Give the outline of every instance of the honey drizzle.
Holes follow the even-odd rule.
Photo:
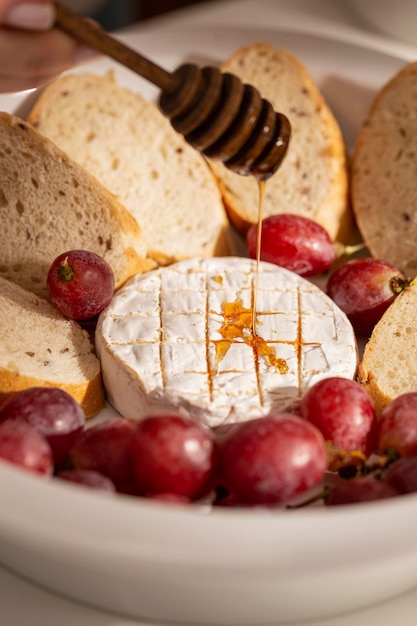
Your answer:
[[[231,302],[227,302],[223,304],[223,312],[224,322],[220,328],[219,333],[223,339],[216,342],[216,363],[218,363],[223,359],[233,342],[243,343],[251,347],[254,352],[256,357],[264,357],[269,365],[273,366],[282,374],[288,373],[288,366],[286,360],[277,356],[275,351],[261,336],[253,334],[253,308],[244,308],[241,298]]]
[[[258,220],[257,235],[256,258],[256,265],[253,300],[252,317],[252,333],[254,337],[257,335],[256,328],[256,321],[257,303],[259,279],[259,271],[261,252],[262,230],[263,210],[264,206],[265,190],[266,184],[265,180],[257,180],[259,197],[258,206]]]
[[[256,252],[256,263],[252,302],[252,308],[245,308],[240,297],[235,301],[223,303],[223,315],[224,321],[219,331],[223,339],[215,342],[216,348],[216,365],[224,358],[233,342],[244,343],[252,348],[256,363],[260,357],[264,357],[269,365],[275,367],[281,375],[287,373],[289,368],[286,360],[277,356],[275,351],[256,331],[257,319],[257,300],[259,284],[259,277],[261,250],[263,211],[265,194],[266,179],[257,178],[259,194],[257,243]],[[221,277],[216,277],[217,282],[221,283]]]

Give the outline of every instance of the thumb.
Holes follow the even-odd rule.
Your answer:
[[[15,28],[29,30],[42,31],[49,30],[54,25],[55,17],[55,11],[53,3],[48,0],[7,0],[9,1],[0,0],[0,24]]]

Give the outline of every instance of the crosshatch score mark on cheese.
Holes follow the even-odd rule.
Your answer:
[[[101,315],[97,326],[96,343],[102,364],[103,378],[110,401],[122,415],[138,417],[153,411],[174,410],[191,414],[211,426],[245,420],[295,405],[309,386],[326,375],[354,377],[357,364],[356,342],[352,328],[346,317],[320,289],[306,280],[280,267],[262,262],[259,267],[257,305],[257,326],[264,342],[286,365],[281,372],[246,341],[231,341],[227,350],[219,352],[219,342],[224,341],[225,304],[241,302],[242,308],[252,310],[256,262],[246,258],[228,257],[182,261],[133,278],[115,296],[109,308]]]

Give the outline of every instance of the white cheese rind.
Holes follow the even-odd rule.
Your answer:
[[[257,296],[257,334],[273,348],[277,357],[285,359],[289,371],[282,373],[243,341],[235,341],[220,360],[216,359],[216,345],[222,338],[219,331],[224,321],[223,304],[241,299],[243,308],[251,308],[253,302],[256,264],[251,259],[228,257],[186,260],[135,277],[117,292],[108,308],[100,316],[96,332],[96,348],[101,361],[103,378],[109,401],[122,415],[139,419],[146,415],[161,411],[176,411],[191,415],[212,427],[246,420],[293,407],[312,384],[325,377],[334,376],[355,377],[358,360],[356,339],[351,325],[344,313],[316,286],[295,274],[277,266],[261,262]]]

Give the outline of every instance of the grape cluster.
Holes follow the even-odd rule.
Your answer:
[[[293,507],[308,504],[313,493],[313,500],[323,500],[327,506],[365,502],[417,491],[417,393],[403,394],[387,405],[377,421],[372,403],[359,383],[345,378],[331,377],[317,383],[305,394],[296,412],[270,415],[230,425],[227,429],[214,431],[188,416],[172,413],[148,416],[140,420],[115,416],[87,427],[80,407],[69,394],[59,388],[35,387],[15,394],[0,406],[0,458],[30,471],[110,494],[121,494],[183,504],[205,501],[221,507],[275,506]]]
[[[356,477],[350,480],[343,480],[335,486],[326,499],[326,505],[334,505],[368,501],[391,497],[407,493],[417,492],[417,392],[409,392],[401,395],[387,404],[381,413],[376,426],[374,452],[377,456],[377,461],[369,464],[364,464]]]
[[[205,500],[216,506],[293,506],[305,496],[304,504],[322,499],[327,506],[365,502],[417,491],[417,393],[404,394],[387,405],[378,419],[370,398],[357,381],[331,376],[309,388],[293,412],[278,413],[236,423],[225,429],[211,430],[191,417],[174,413],[149,416],[139,419],[114,417],[87,427],[82,409],[66,391],[52,387],[33,387],[15,394],[0,405],[0,458],[35,473],[80,485],[109,494],[119,493],[181,504]],[[326,292],[347,315],[358,333],[369,334],[378,320],[407,282],[404,276],[392,265],[376,259],[363,258],[348,261],[331,271]],[[96,317],[108,304],[114,292],[114,276],[106,261],[87,251],[73,250],[60,255],[51,265],[48,276],[49,298],[63,314],[74,319],[87,320]],[[266,218],[262,225],[262,258],[305,276],[313,276],[330,270],[336,258],[336,248],[322,227],[307,219],[283,214]],[[246,239],[249,256],[256,256],[257,227],[252,227]]]

